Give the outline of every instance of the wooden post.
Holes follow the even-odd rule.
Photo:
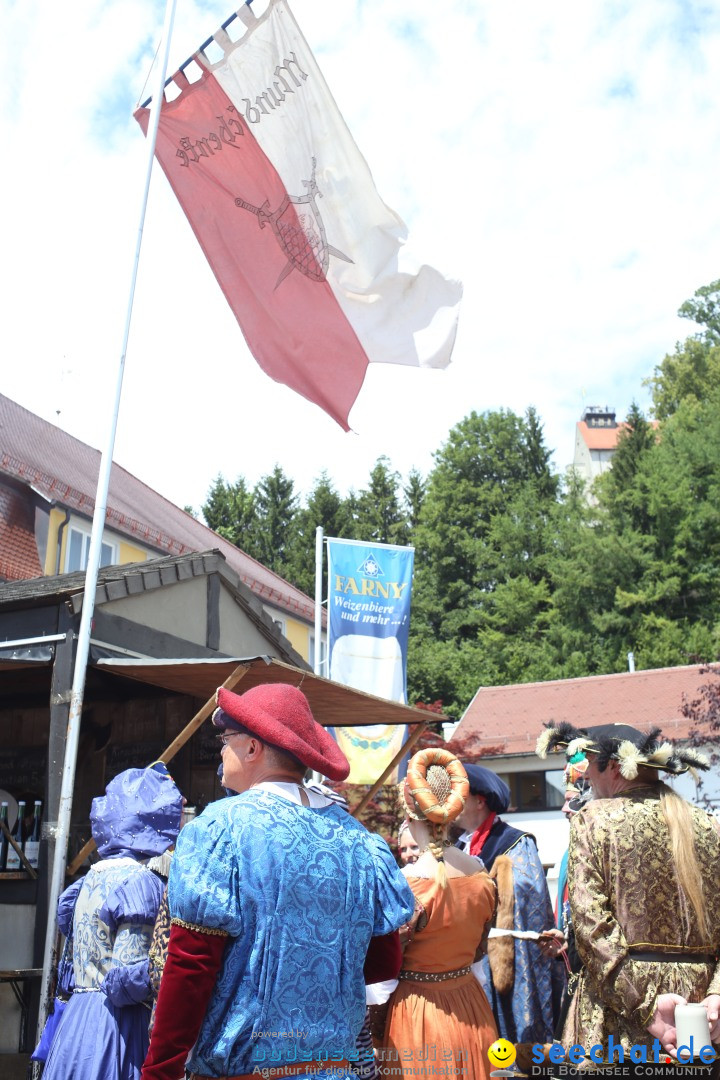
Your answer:
[[[212,713],[216,706],[216,694],[213,694],[172,742],[157,760],[166,764],[173,758]],[[92,837],[84,845],[69,865],[66,872],[67,876],[74,875],[88,856],[96,847],[95,841]],[[232,689],[248,671],[247,665],[238,665],[221,686],[226,689]]]
[[[422,721],[417,727],[386,768],[378,779],[369,790],[358,805],[352,812],[352,816],[357,817],[365,808],[382,785],[387,777],[401,760],[406,753],[416,744],[420,737],[425,731],[427,727],[426,723]]]

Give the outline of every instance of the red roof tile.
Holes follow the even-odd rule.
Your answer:
[[[619,436],[626,426],[624,423],[613,428],[588,426],[586,422],[582,420],[578,422],[577,427],[589,449],[594,450],[615,450]]]
[[[34,515],[32,507],[26,498],[20,493],[0,483],[0,580],[22,580],[41,576],[43,572],[40,562],[34,532]]]
[[[567,722],[579,727],[610,723],[628,723],[642,730],[660,726],[664,735],[672,739],[687,738],[692,724],[680,714],[684,699],[695,700],[701,686],[714,681],[712,674],[702,674],[702,666],[693,666],[657,669],[573,679],[495,687],[481,687],[466,711],[453,738],[470,738],[485,746],[502,746],[504,754],[534,754],[536,741],[545,724]]]
[[[177,555],[214,548],[220,550],[228,563],[252,591],[274,606],[310,622],[314,620],[314,602],[297,588],[218,535],[118,465],[112,464],[106,520],[108,528],[159,552]],[[0,394],[0,472],[26,482],[48,499],[92,517],[101,457],[99,452]]]

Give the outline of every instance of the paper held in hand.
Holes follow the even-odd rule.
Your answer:
[[[524,939],[538,941],[541,937],[546,936],[538,932],[530,931],[525,931],[496,928],[491,928],[488,935],[491,938],[509,936],[520,939]]]

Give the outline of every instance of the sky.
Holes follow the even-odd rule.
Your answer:
[[[623,418],[634,399],[646,410],[651,402],[642,380],[696,327],[676,315],[681,303],[720,275],[720,88],[720,8],[693,0],[601,0],[499,3],[488,0],[372,4],[364,0],[292,0],[290,5],[384,199],[407,223],[411,252],[464,284],[454,361],[443,372],[372,364],[345,433],[319,409],[268,378],[257,366],[162,172],[152,170],[114,451],[114,460],[178,505],[200,507],[216,474],[253,483],[279,463],[304,496],[324,469],[342,494],[366,487],[373,464],[384,453],[403,478],[413,466],[426,476],[450,429],[473,410],[537,408],[558,471],[572,462],[576,423],[587,405],[609,405]],[[131,112],[148,95],[165,12],[162,0],[75,0],[71,6],[0,0],[0,144],[3,149],[3,393],[88,444],[105,447],[113,410],[147,165],[145,140]],[[168,71],[173,72],[233,11],[217,0],[178,0]]]

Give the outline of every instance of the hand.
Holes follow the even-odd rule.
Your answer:
[[[559,956],[567,947],[567,943],[561,930],[553,928],[542,933],[537,942],[539,948],[542,954],[547,957],[552,958]]]
[[[657,1038],[660,1042],[664,1051],[677,1059],[677,1039],[674,1014],[676,1005],[681,1004],[687,1004],[686,999],[676,994],[669,993],[659,995],[656,1001],[656,1007],[652,1018],[646,1029],[653,1038]]]
[[[710,1029],[711,1041],[715,1043],[720,1042],[720,995],[716,994],[712,994],[705,998],[703,1002],[706,1008]]]

